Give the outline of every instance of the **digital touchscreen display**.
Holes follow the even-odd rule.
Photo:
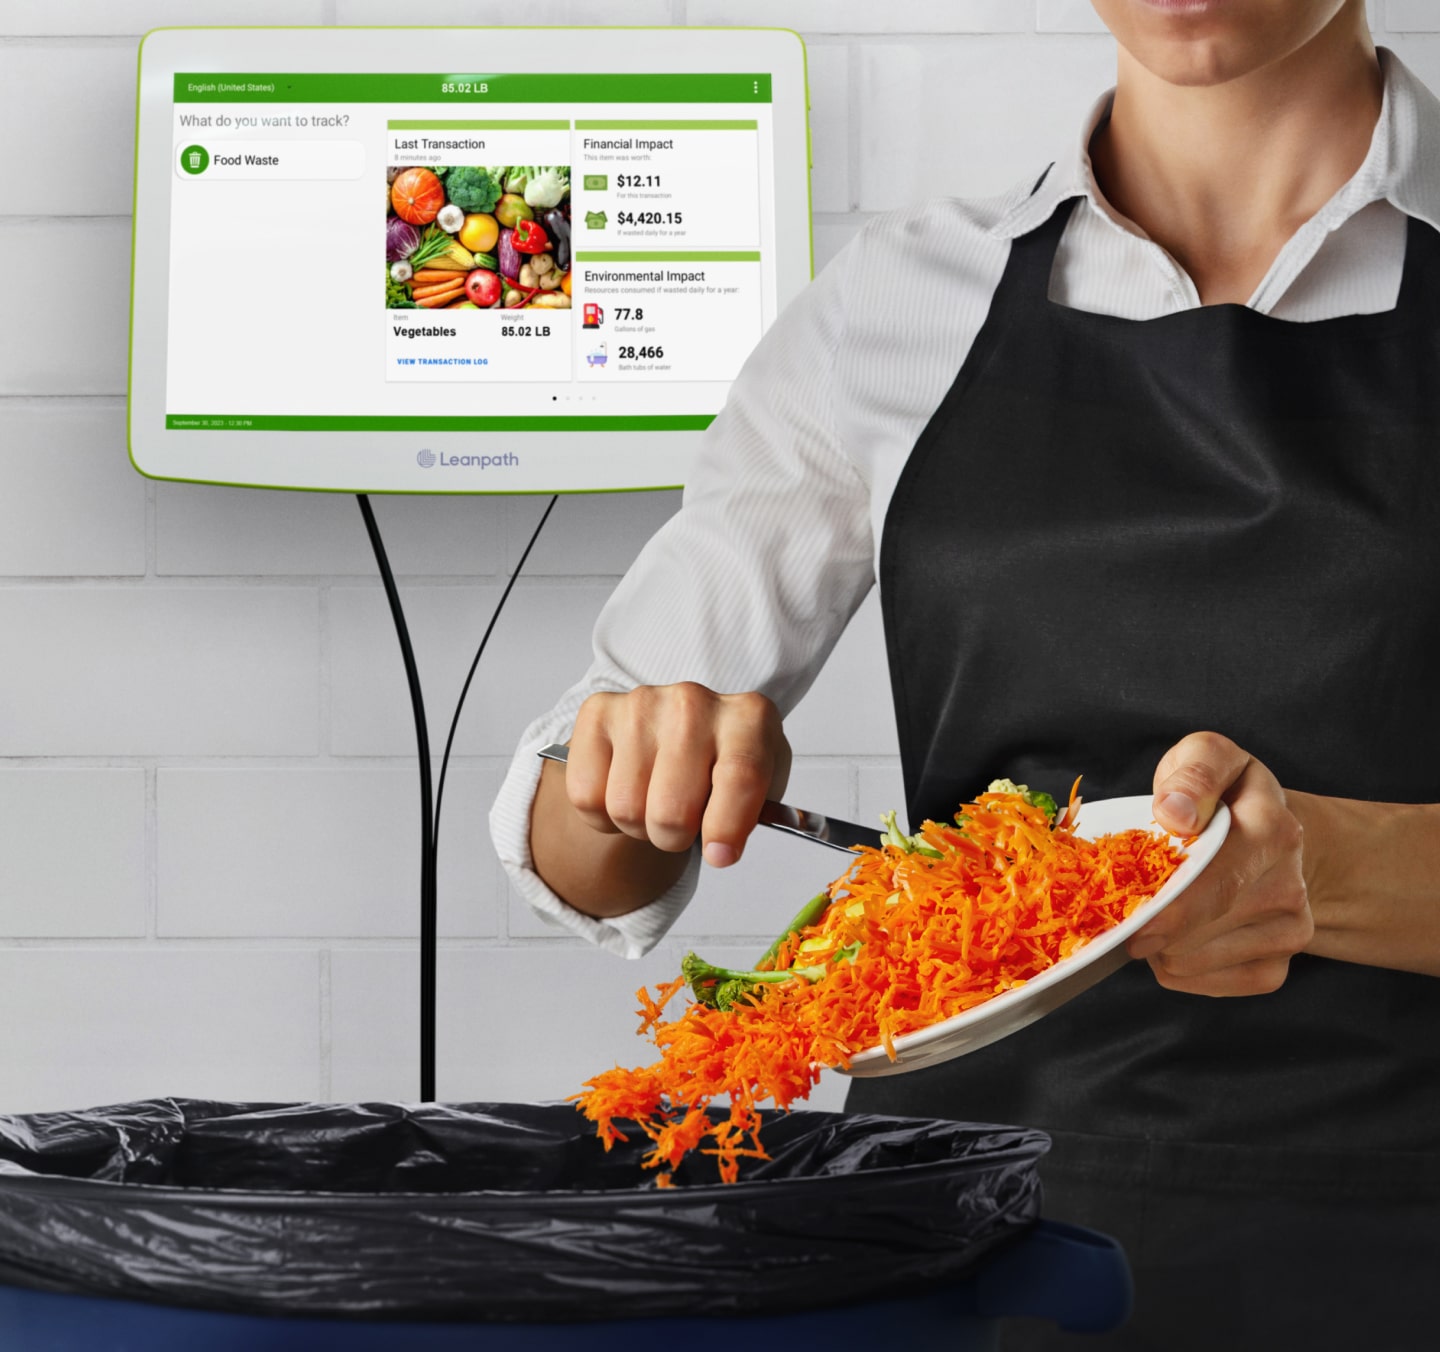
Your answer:
[[[167,431],[596,431],[703,429],[718,411],[740,366],[777,313],[775,178],[770,75],[758,72],[626,73],[581,70],[570,73],[174,73],[164,418]],[[435,452],[445,456],[515,454],[488,438],[484,448]]]

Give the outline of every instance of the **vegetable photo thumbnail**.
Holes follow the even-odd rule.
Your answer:
[[[386,171],[386,309],[570,309],[571,302],[570,170],[567,166],[392,166]]]

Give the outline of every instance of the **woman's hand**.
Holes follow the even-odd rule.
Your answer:
[[[765,799],[780,797],[788,777],[792,757],[775,704],[758,693],[720,694],[692,682],[591,695],[577,714],[566,767],[546,763],[531,815],[530,848],[537,873],[571,906],[595,917],[615,916],[637,909],[663,893],[682,874],[689,849],[699,838],[706,862],[721,868],[738,861]]]
[[[1173,834],[1187,837],[1205,828],[1221,798],[1229,805],[1232,819],[1229,834],[1217,855],[1183,894],[1128,942],[1130,956],[1147,960],[1162,986],[1182,992],[1218,996],[1265,994],[1280,988],[1287,976],[1290,958],[1310,944],[1315,929],[1302,870],[1302,830],[1282,788],[1268,769],[1228,739],[1214,732],[1187,735],[1164,755],[1154,777],[1156,823]]]
[[[788,778],[792,758],[775,704],[759,693],[720,695],[701,685],[690,682],[592,695],[581,707],[569,745],[566,785],[569,801],[585,824],[602,833],[620,832],[667,852],[686,852],[699,836],[706,861],[721,868],[737,862],[766,798],[779,798]]]

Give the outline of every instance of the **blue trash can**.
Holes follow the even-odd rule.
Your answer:
[[[411,1321],[366,1322],[243,1315],[0,1287],[0,1347],[35,1352],[351,1352],[633,1352],[640,1348],[682,1347],[687,1352],[735,1352],[736,1347],[780,1346],[800,1351],[849,1347],[938,1348],[950,1352],[983,1352],[997,1347],[1001,1321],[1019,1316],[1046,1319],[1076,1333],[1106,1332],[1123,1324],[1131,1308],[1131,1276],[1121,1247],[1107,1235],[1043,1220],[1025,1236],[986,1259],[972,1277],[920,1295],[764,1316],[622,1319],[591,1323],[422,1323]]]
[[[1120,1247],[1101,1235],[1040,1221],[1037,1165],[1049,1140],[1028,1128],[826,1113],[774,1114],[761,1131],[768,1159],[747,1161],[740,1183],[719,1184],[713,1162],[695,1154],[674,1172],[676,1187],[661,1189],[640,1162],[649,1143],[641,1135],[607,1152],[569,1105],[254,1105],[166,1099],[74,1113],[0,1117],[0,1348],[39,1352],[165,1352],[169,1349],[488,1349],[492,1352],[543,1352],[564,1347],[633,1352],[638,1339],[681,1338],[687,1352],[733,1352],[737,1337],[760,1333],[818,1349],[866,1339],[967,1348],[993,1348],[1001,1319],[1035,1315],[1079,1332],[1115,1328],[1129,1311],[1129,1273]]]

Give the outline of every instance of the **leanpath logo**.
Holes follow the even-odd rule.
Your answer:
[[[478,455],[452,455],[441,451],[438,455],[426,447],[416,452],[416,461],[423,468],[428,470],[438,465],[442,468],[468,468],[484,470],[492,468],[518,467],[521,459],[516,452]]]

